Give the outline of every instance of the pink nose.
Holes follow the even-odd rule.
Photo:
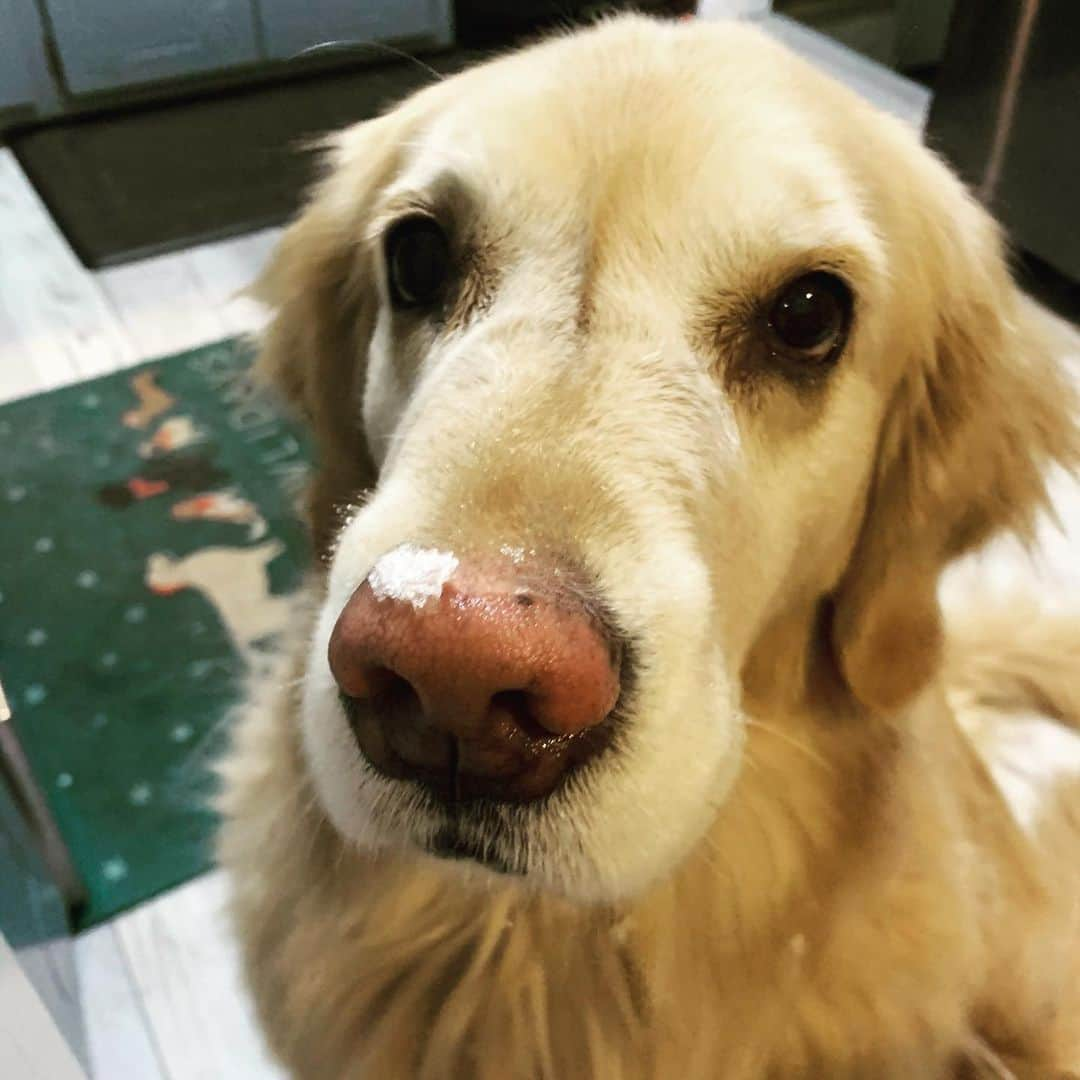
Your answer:
[[[480,797],[519,803],[550,793],[569,770],[598,753],[609,741],[611,724],[606,723],[619,697],[621,657],[615,638],[583,598],[585,591],[563,570],[530,571],[527,578],[518,567],[471,562],[446,555],[438,580],[387,581],[378,564],[351,597],[338,618],[329,645],[329,662],[362,752],[377,770],[394,778],[418,780],[447,802]]]

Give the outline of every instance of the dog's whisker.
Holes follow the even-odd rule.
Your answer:
[[[807,758],[826,771],[834,771],[835,765],[819,753],[813,748],[772,724],[752,717],[745,717],[744,721],[748,726],[766,733],[794,748]]]

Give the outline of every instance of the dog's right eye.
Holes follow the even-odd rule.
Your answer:
[[[787,284],[775,299],[768,316],[768,324],[777,346],[794,359],[822,364],[834,360],[843,348],[850,324],[853,304],[851,292],[846,283],[836,275],[825,271],[814,271],[800,276]]]
[[[384,248],[391,301],[397,308],[414,308],[430,306],[438,301],[442,295],[450,272],[451,258],[449,242],[442,228],[433,218],[419,214],[405,218],[392,226],[385,237]]]

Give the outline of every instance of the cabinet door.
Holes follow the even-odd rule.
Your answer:
[[[231,67],[257,59],[253,12],[248,0],[76,0],[45,0],[68,87],[75,93],[86,93]]]
[[[37,42],[30,42],[22,39],[22,21],[17,21],[16,0],[0,0],[0,109],[27,103],[33,98],[33,90],[24,58],[25,51],[32,44],[36,46]]]
[[[33,106],[42,111],[54,104],[54,89],[51,84],[44,46],[44,35],[38,11],[33,0],[0,0],[0,111],[21,106]]]
[[[418,38],[444,43],[450,42],[449,0],[303,0],[257,0],[267,55],[276,59],[288,58],[309,47],[331,42],[358,42]]]

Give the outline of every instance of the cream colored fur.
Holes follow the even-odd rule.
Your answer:
[[[221,858],[232,879],[234,921],[268,1041],[297,1077],[662,1080],[1063,1076],[1080,1064],[1080,778],[1064,766],[1080,720],[1079,621],[1033,622],[1021,639],[1008,618],[945,629],[936,596],[942,567],[1004,529],[1029,534],[1051,462],[1074,466],[1079,452],[1071,392],[1037,312],[1014,290],[994,224],[915,138],[751,29],[622,19],[485,65],[429,89],[336,140],[327,176],[285,239],[261,289],[278,312],[263,344],[262,369],[311,421],[322,459],[308,504],[320,565],[277,680],[259,687],[239,723],[225,774]],[[507,546],[570,553],[590,569],[641,657],[640,677],[619,744],[541,806],[492,811],[475,836],[525,865],[520,879],[424,855],[436,819],[421,792],[371,773],[352,742],[326,662],[326,640],[342,605],[380,554],[404,541],[484,554]],[[459,321],[408,325],[389,313],[378,236],[401,208],[431,197],[448,191],[469,232],[474,297]],[[853,337],[821,392],[800,392],[777,377],[739,378],[757,350],[755,311],[792,275],[821,266],[843,271],[857,296]],[[1025,763],[1020,724],[1052,757]],[[1003,778],[1012,765],[1024,772],[1025,811]]]

